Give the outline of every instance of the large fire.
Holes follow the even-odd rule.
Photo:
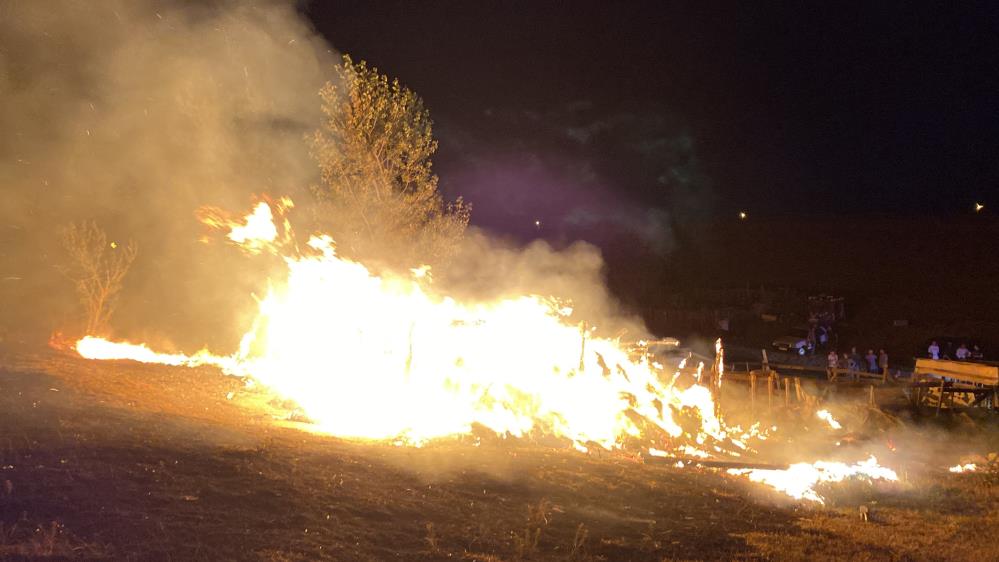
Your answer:
[[[634,357],[618,340],[602,337],[589,325],[571,321],[572,307],[549,296],[527,295],[488,302],[461,302],[436,291],[424,268],[401,274],[374,274],[362,264],[339,256],[331,237],[313,235],[301,251],[293,242],[290,223],[274,224],[293,203],[286,198],[275,203],[261,202],[243,220],[228,220],[223,213],[209,209],[199,213],[203,223],[226,231],[227,239],[252,253],[271,252],[283,257],[288,273],[259,303],[258,315],[235,353],[220,357],[204,351],[191,355],[155,353],[146,346],[85,337],[75,347],[82,356],[95,359],[124,359],[188,366],[211,364],[230,374],[248,377],[297,403],[319,430],[341,437],[384,441],[419,446],[433,439],[470,433],[478,426],[502,436],[552,436],[578,449],[636,447],[647,454],[662,456],[666,450],[702,457],[709,451],[735,457],[752,450],[750,440],[766,437],[757,427],[747,430],[725,424],[714,402],[722,380],[722,361],[706,373],[702,363],[686,378],[643,356]],[[775,486],[798,498],[817,499],[810,487],[832,475],[841,479],[858,473],[873,476],[870,461],[849,469],[835,470],[829,465],[813,464],[800,487]],[[771,477],[759,471],[748,473],[751,479],[769,482]],[[789,475],[807,471],[795,464]]]

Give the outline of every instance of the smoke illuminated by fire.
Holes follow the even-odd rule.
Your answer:
[[[419,446],[433,439],[468,434],[482,427],[502,436],[545,436],[561,439],[578,450],[635,448],[654,456],[666,456],[666,450],[702,459],[717,453],[732,458],[752,451],[751,442],[767,438],[756,426],[748,430],[724,424],[716,403],[723,375],[721,342],[716,343],[716,366],[687,369],[683,363],[671,374],[644,353],[635,354],[617,340],[600,336],[596,328],[572,318],[572,306],[551,296],[530,295],[487,301],[460,301],[436,291],[425,267],[400,274],[375,274],[360,263],[339,257],[334,241],[326,235],[313,235],[301,250],[295,245],[288,220],[275,224],[293,204],[289,199],[261,202],[242,220],[229,220],[223,211],[204,209],[198,213],[203,223],[226,232],[226,238],[251,253],[270,252],[283,257],[288,273],[259,302],[258,315],[233,355],[216,356],[204,350],[192,356],[156,353],[142,344],[115,343],[92,337],[82,338],[75,347],[82,356],[95,359],[123,359],[182,366],[215,365],[228,374],[248,377],[296,403],[319,430],[336,436]],[[894,473],[877,465],[873,458],[860,464],[822,463],[793,465],[788,471],[753,470],[733,472],[773,486],[794,497],[821,501],[812,488],[817,483],[855,476],[894,479]]]

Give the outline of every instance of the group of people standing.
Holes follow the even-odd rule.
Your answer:
[[[969,349],[966,343],[961,343],[959,347],[953,351],[953,358],[959,361],[970,361],[983,359],[983,353],[977,344]],[[942,359],[947,360],[951,360],[951,349],[953,344],[949,343],[947,350],[942,352],[938,343],[934,339],[927,348],[927,356],[931,359],[938,360]]]
[[[845,369],[851,371],[863,371],[882,374],[886,373],[888,368],[888,356],[886,352],[882,347],[876,354],[873,349],[868,349],[866,353],[862,356],[854,346],[849,353],[844,353],[840,356],[836,350],[831,350],[827,356],[829,369]]]

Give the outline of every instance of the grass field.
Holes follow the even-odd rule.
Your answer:
[[[951,474],[942,468],[915,462],[898,484],[873,486],[851,481],[826,490],[827,505],[794,501],[742,478],[714,470],[641,463],[623,454],[584,455],[575,451],[483,435],[433,444],[422,449],[355,443],[302,431],[303,425],[288,420],[288,406],[211,369],[186,369],[121,362],[92,362],[50,351],[7,354],[0,365],[0,560],[539,560],[999,560],[999,499],[993,473]],[[996,445],[992,422],[984,420],[973,429],[950,429],[963,445],[980,443],[982,453]],[[947,448],[947,437],[934,440],[935,449]],[[868,509],[869,521],[860,519],[860,505]]]

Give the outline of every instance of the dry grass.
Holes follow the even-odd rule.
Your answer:
[[[42,559],[80,559],[93,560],[110,558],[110,551],[102,545],[83,541],[75,536],[56,520],[45,524],[34,524],[29,521],[27,512],[23,512],[21,518],[7,525],[0,521],[0,560],[15,558]]]
[[[459,442],[441,443],[418,450],[357,444],[276,426],[273,418],[283,411],[266,394],[243,392],[237,382],[210,371],[84,361],[61,355],[9,357],[0,379],[0,559],[225,560],[651,560],[782,560],[854,558],[860,560],[999,560],[994,533],[999,517],[984,474],[910,473],[909,484],[883,490],[858,485],[832,489],[828,508],[793,503],[743,480],[707,470],[684,470],[643,464],[609,454],[601,458],[506,440],[472,447]],[[869,506],[869,522],[861,521],[858,506]]]

